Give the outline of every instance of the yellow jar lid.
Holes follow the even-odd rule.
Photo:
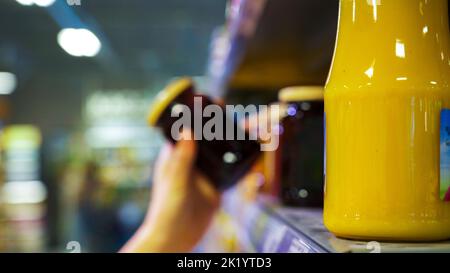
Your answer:
[[[183,92],[193,87],[193,82],[190,78],[184,77],[171,82],[161,91],[159,93],[156,97],[150,108],[147,120],[151,126],[156,126],[157,123],[161,115],[174,99]]]
[[[291,87],[283,88],[279,93],[278,97],[280,102],[310,101],[323,100],[324,94],[324,88],[320,86],[293,86]]]

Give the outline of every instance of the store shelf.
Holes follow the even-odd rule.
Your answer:
[[[218,95],[232,96],[231,92],[251,91],[276,92],[283,87],[293,85],[319,85],[324,84],[330,67],[335,42],[339,1],[335,0],[240,0],[237,9],[239,13],[230,20],[227,36],[226,54],[222,54],[220,65],[210,66],[220,68],[210,70],[210,74],[216,83],[214,91]],[[217,42],[215,52],[225,47]]]
[[[450,241],[431,243],[394,243],[374,242],[339,239],[326,230],[322,221],[322,209],[282,208],[264,197],[255,202],[245,202],[237,191],[233,190],[227,193],[224,198],[223,207],[235,224],[237,236],[241,245],[246,245],[246,250],[251,252],[270,253],[323,253],[398,252],[443,252],[450,253]]]

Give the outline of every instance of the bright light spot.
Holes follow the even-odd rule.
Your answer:
[[[424,33],[422,34],[427,34],[429,30],[428,27],[429,26],[425,26],[422,31]]]
[[[356,1],[353,1],[352,12],[352,22],[356,22]]]
[[[15,89],[17,85],[17,79],[15,75],[11,73],[7,72],[0,72],[0,95],[7,95],[12,93]]]
[[[406,77],[397,77],[397,81],[405,81],[409,79]]]
[[[90,31],[86,29],[81,29],[67,28],[62,30],[58,33],[57,40],[59,45],[69,54],[73,56],[80,57],[92,57],[96,56],[99,52],[101,48],[101,43],[99,39]]]
[[[372,78],[374,73],[374,69],[375,68],[371,67],[364,73],[370,78]]]
[[[38,181],[15,181],[5,183],[2,190],[1,195],[3,202],[11,204],[27,204],[40,203],[46,200],[47,195],[47,191],[45,187],[42,182]]]
[[[381,5],[381,0],[367,0],[367,4],[371,6],[380,5]]]
[[[377,20],[377,8],[376,3],[375,5],[376,0],[373,0],[373,4],[374,2],[373,7],[373,17],[376,22]]]
[[[15,0],[20,4],[26,6],[31,6],[35,4],[36,5],[42,7],[48,7],[55,3],[56,0]]]
[[[374,21],[377,21],[377,7],[381,5],[381,0],[367,0],[367,2],[371,7],[372,5],[373,13],[373,17]]]
[[[437,85],[437,82],[435,81],[430,81],[430,84],[435,85]]]
[[[52,5],[57,0],[34,0],[34,3],[39,6],[42,7],[47,7]]]
[[[16,0],[16,2],[22,5],[26,6],[30,6],[34,4],[34,0]]]
[[[396,43],[396,56],[400,58],[404,58],[406,57],[405,48],[405,44],[399,40],[397,40]]]
[[[237,157],[234,153],[230,152],[226,152],[223,156],[224,163],[225,162],[229,164],[232,164],[236,162],[237,161]]]
[[[299,197],[302,198],[307,198],[309,194],[307,190],[303,189],[301,189],[298,193]]]
[[[297,112],[296,108],[292,106],[289,106],[287,109],[287,114],[290,116],[295,116]]]

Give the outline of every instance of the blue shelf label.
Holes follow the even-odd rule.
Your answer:
[[[440,126],[440,198],[443,200],[449,201],[450,195],[450,109],[441,109]]]

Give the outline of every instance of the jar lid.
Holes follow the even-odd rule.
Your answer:
[[[173,81],[166,86],[163,90],[159,92],[151,106],[150,111],[147,118],[148,122],[151,126],[156,126],[157,123],[161,115],[174,99],[175,99],[183,92],[192,88],[193,88],[193,81],[189,78],[185,77]]]
[[[291,87],[287,87],[282,89],[279,93],[278,97],[281,102],[309,101],[323,100],[324,94],[324,88],[320,86],[293,86]]]

